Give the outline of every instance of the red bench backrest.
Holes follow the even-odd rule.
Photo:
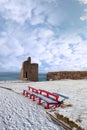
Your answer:
[[[30,91],[38,93],[38,89],[36,89],[30,86],[28,86],[28,90],[32,90]]]
[[[53,97],[57,102],[59,97],[59,96],[52,93],[48,91],[39,89],[40,93],[40,94],[44,94],[42,93],[46,94],[46,97],[50,98],[48,97]]]

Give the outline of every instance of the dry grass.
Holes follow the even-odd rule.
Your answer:
[[[0,88],[8,90],[14,92],[18,94],[22,94],[15,91],[10,88],[5,87],[1,86],[0,87]]]
[[[0,86],[0,88],[6,89],[12,91],[12,89],[11,88],[7,88],[2,86]]]
[[[76,130],[85,130],[79,126],[74,122],[69,120],[69,118],[65,117],[64,116],[59,114],[55,112],[54,114],[55,114],[57,118],[63,121],[67,124],[72,128],[76,128]],[[81,122],[81,120],[77,119],[78,122]]]
[[[61,104],[61,108],[72,107],[72,104]]]
[[[79,117],[76,121],[76,122],[80,122],[81,124],[82,121]]]

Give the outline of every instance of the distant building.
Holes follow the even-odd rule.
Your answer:
[[[34,81],[38,81],[38,64],[36,63],[31,63],[31,57],[28,57],[28,59],[22,63],[22,67],[20,75],[20,80],[25,80]]]

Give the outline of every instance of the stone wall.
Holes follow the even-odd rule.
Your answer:
[[[20,75],[20,80],[25,80],[34,81],[38,81],[38,64],[36,63],[31,63],[31,58],[30,56],[27,60],[22,63],[22,67]]]
[[[87,79],[87,71],[62,71],[60,72],[48,72],[47,75],[47,80],[56,80],[67,79],[71,79],[75,80],[80,79]]]

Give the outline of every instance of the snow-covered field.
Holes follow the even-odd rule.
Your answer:
[[[46,109],[43,108],[43,106],[39,106],[36,101],[32,101],[26,97],[22,96],[21,94],[24,88],[26,90],[29,85],[38,89],[43,89],[47,90],[51,92],[56,92],[67,96],[70,97],[63,102],[66,104],[72,104],[72,107],[61,108],[57,108],[57,112],[65,116],[71,118],[69,119],[75,122],[80,126],[86,130],[87,130],[87,80],[61,80],[59,81],[54,81],[36,82],[31,82],[13,81],[0,81],[0,86],[12,89],[13,91],[8,90],[1,88],[0,89],[0,130],[63,130],[63,129],[51,120],[46,113]],[[78,120],[79,118],[80,122]]]

